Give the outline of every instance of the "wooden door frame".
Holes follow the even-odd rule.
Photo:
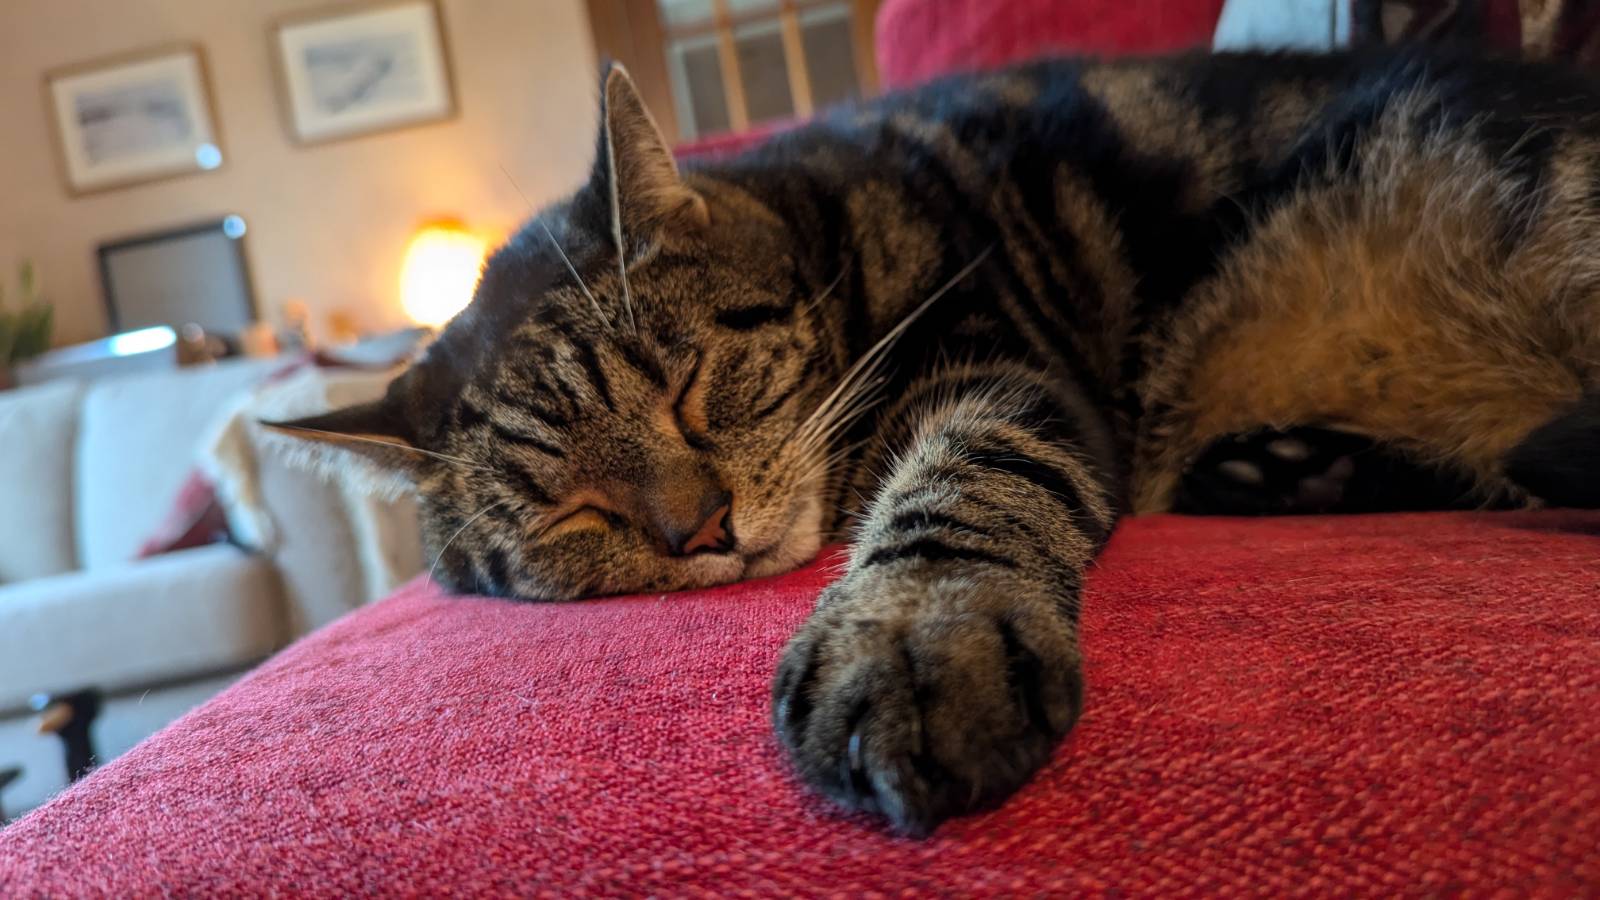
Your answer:
[[[665,54],[665,35],[660,26],[654,0],[587,0],[590,23],[597,54],[603,59],[614,60],[627,67],[649,108],[669,141],[676,144],[680,135]]]

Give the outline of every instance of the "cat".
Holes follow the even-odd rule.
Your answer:
[[[1600,506],[1600,88],[1587,77],[1555,67],[1407,50],[1325,56],[1228,54],[1102,63],[1050,60],[953,78],[821,116],[739,155],[680,169],[624,68],[609,65],[602,76],[596,161],[587,185],[542,211],[487,261],[470,307],[375,402],[275,426],[417,495],[435,578],[449,590],[544,601],[686,589],[789,571],[847,537],[850,549],[841,574],[781,655],[772,690],[774,728],[806,784],[848,807],[876,812],[905,834],[927,835],[942,819],[999,803],[1047,760],[1084,706],[1078,632],[1082,577],[1123,515],[1183,508],[1198,512],[1339,508],[1340,485],[1431,477],[1468,502]],[[1364,508],[1382,508],[1384,487],[1364,489]]]

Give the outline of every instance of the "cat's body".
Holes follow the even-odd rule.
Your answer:
[[[775,724],[805,780],[845,803],[880,811],[909,831],[1004,796],[1032,772],[1076,719],[1081,701],[1076,625],[1081,577],[1122,514],[1185,507],[1220,512],[1276,490],[1262,468],[1316,458],[1299,434],[1352,435],[1458,485],[1476,500],[1599,505],[1600,313],[1600,87],[1562,69],[1388,53],[1371,57],[1232,56],[1098,65],[1052,62],[945,82],[837,115],[680,178],[625,75],[611,71],[596,171],[588,188],[528,226],[490,261],[474,305],[379,404],[295,424],[301,434],[375,455],[416,485],[438,574],[454,588],[541,600],[695,586],[786,570],[857,522],[849,568],[787,651],[775,688]],[[1266,430],[1262,459],[1196,472],[1222,441]],[[1295,510],[1295,490],[1352,475],[1321,463],[1256,507]]]

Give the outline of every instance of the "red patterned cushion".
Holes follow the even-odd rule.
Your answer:
[[[843,814],[797,787],[768,730],[768,685],[778,651],[833,570],[824,563],[781,579],[686,594],[547,606],[447,597],[421,582],[302,641],[220,696],[0,834],[0,893],[7,896],[420,895],[708,895],[1172,893],[1582,895],[1600,891],[1600,514],[1435,514],[1243,521],[1155,517],[1128,522],[1091,576],[1083,621],[1090,700],[1083,721],[1041,774],[1000,810],[948,823],[923,843],[892,836],[867,817]]]
[[[953,71],[988,68],[1053,51],[1106,56],[1164,52],[1209,45],[1225,0],[885,0],[878,13],[876,38],[877,60],[881,79],[887,87],[905,86]]]
[[[711,160],[733,155],[761,143],[772,135],[794,125],[792,121],[761,123],[743,132],[721,134],[680,144],[674,148],[674,153],[681,159]]]

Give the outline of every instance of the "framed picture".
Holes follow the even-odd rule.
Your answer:
[[[396,0],[286,20],[275,25],[273,35],[288,126],[297,141],[311,143],[365,134],[451,117],[455,106],[439,10],[434,0]]]
[[[50,71],[44,78],[48,109],[52,113],[62,167],[70,192],[80,193],[217,168],[223,163],[206,88],[203,62],[198,47],[180,46]]]
[[[258,317],[243,241],[247,229],[243,218],[232,215],[218,219],[144,234],[103,244],[97,250],[108,320],[114,333],[161,326],[179,329],[193,323],[212,333],[236,337]]]

